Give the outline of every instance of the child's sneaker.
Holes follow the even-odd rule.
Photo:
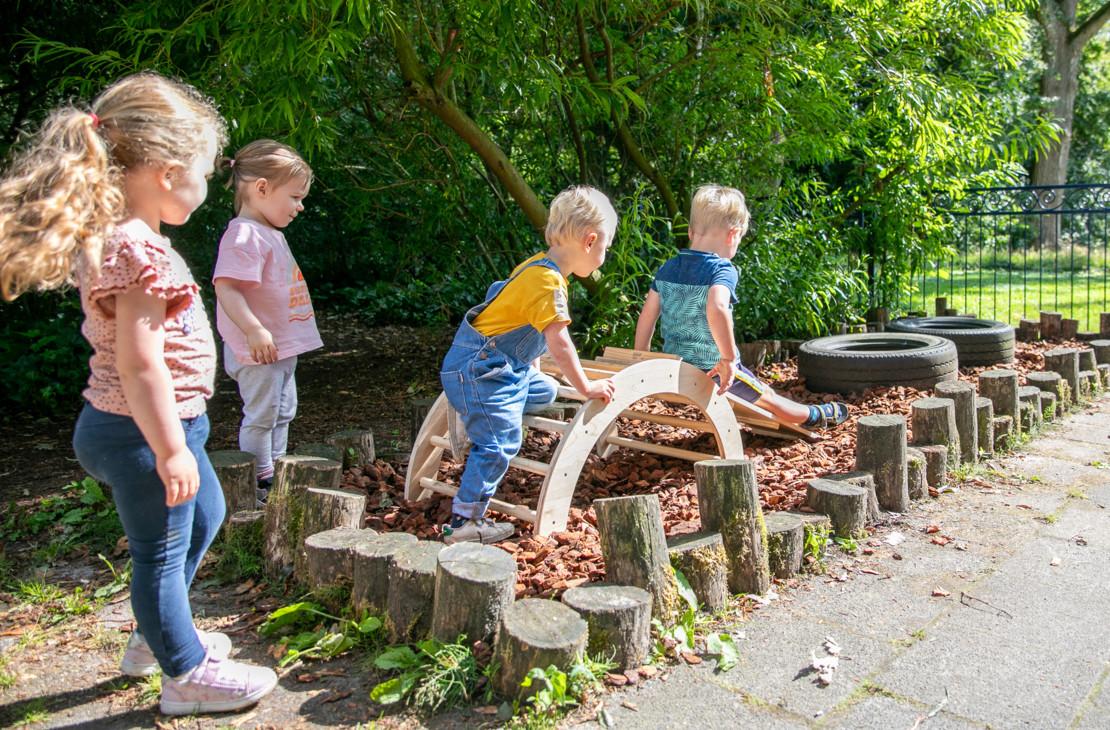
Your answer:
[[[826,403],[815,407],[820,411],[823,420],[822,427],[829,428],[842,424],[847,418],[849,414],[847,406],[842,403]]]
[[[264,508],[267,502],[269,493],[272,487],[272,478],[266,478],[257,480],[256,493],[256,509],[260,509]]]
[[[508,538],[514,534],[514,527],[509,523],[495,522],[485,517],[474,519],[465,519],[453,515],[451,522],[443,526],[442,534],[444,543],[450,545],[461,542],[495,543]]]
[[[158,668],[158,663],[152,652],[148,643],[139,632],[135,630],[130,637],[120,665],[121,672],[130,676],[143,677],[152,675]],[[196,630],[198,638],[209,654],[223,658],[228,656],[232,646],[229,638],[224,634],[217,632],[204,632],[200,630]]]
[[[208,655],[196,668],[179,678],[163,678],[160,708],[162,713],[168,715],[186,715],[237,710],[253,704],[273,690],[277,682],[277,675],[270,668],[250,665]]]

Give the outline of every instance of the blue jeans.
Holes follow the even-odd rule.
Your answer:
[[[187,592],[201,560],[223,521],[226,509],[222,490],[204,449],[210,429],[206,414],[182,421],[188,447],[196,458],[201,482],[196,497],[183,504],[167,508],[165,488],[155,469],[155,456],[132,417],[104,413],[86,404],[77,421],[73,444],[80,465],[95,479],[109,484],[129,546],[132,560],[131,603],[138,627],[166,676],[177,677],[201,664],[206,653],[196,634]]]

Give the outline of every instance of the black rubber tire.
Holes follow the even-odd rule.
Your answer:
[[[959,362],[955,344],[950,340],[933,335],[883,332],[877,333],[830,336],[806,342],[800,346],[798,358],[799,375],[806,378],[806,387],[812,392],[859,392],[876,386],[904,386],[926,391],[939,382],[957,379]]]
[[[1013,362],[1015,353],[1015,328],[1003,322],[965,317],[923,317],[919,318],[899,318],[892,321],[886,327],[887,331],[934,335],[953,341],[956,346],[961,366],[975,366],[992,365]]]

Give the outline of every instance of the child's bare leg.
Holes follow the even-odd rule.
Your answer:
[[[779,419],[788,423],[801,424],[810,419],[811,413],[810,407],[790,400],[769,389],[755,401],[754,405],[766,410]]]

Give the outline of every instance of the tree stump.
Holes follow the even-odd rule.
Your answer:
[[[468,643],[479,641],[491,642],[498,631],[504,611],[513,603],[517,572],[515,559],[499,548],[478,543],[457,543],[441,549],[436,577],[431,632],[432,636],[444,642],[454,642],[464,635]]]
[[[1061,326],[1060,333],[1061,339],[1069,340],[1073,340],[1077,337],[1079,320],[1067,318],[1061,319]]]
[[[559,602],[540,599],[523,599],[508,606],[504,612],[494,647],[494,660],[500,665],[494,677],[494,688],[507,697],[530,697],[543,687],[534,683],[522,692],[521,682],[533,668],[545,669],[551,665],[566,672],[583,657],[587,644],[588,628],[586,622],[571,608]]]
[[[1013,419],[1009,416],[997,416],[992,421],[994,432],[994,447],[996,453],[1004,453],[1010,450],[1013,427]]]
[[[834,533],[841,538],[859,538],[866,534],[865,528],[866,520],[866,490],[853,485],[824,479],[812,479],[807,484],[806,506],[829,516]]]
[[[1016,333],[1016,337],[1019,341],[1026,342],[1037,342],[1040,338],[1040,325],[1039,321],[1031,319],[1021,319]]]
[[[1062,324],[1062,313],[1058,312],[1054,312],[1040,311],[1040,324],[1041,334],[1044,340],[1057,338],[1060,336]]]
[[[727,577],[728,579],[727,560],[721,533],[700,532],[675,536],[667,540],[667,546],[672,568],[681,571],[698,600],[706,612],[716,614],[726,607],[728,596]]]
[[[955,424],[959,442],[961,463],[974,464],[978,462],[978,434],[975,403],[977,396],[975,388],[970,382],[956,380],[937,383],[934,387],[934,398],[950,399],[954,405]]]
[[[366,508],[366,496],[362,493],[346,490],[311,488],[305,491],[302,539],[294,556],[294,577],[298,582],[308,584],[310,579],[304,546],[307,538],[318,533],[339,528],[358,530],[363,526],[363,520]]]
[[[942,317],[948,309],[947,297],[936,297],[935,300],[935,309],[934,307],[935,316]]]
[[[376,533],[372,530],[341,527],[314,533],[308,536],[304,543],[306,570],[309,584],[314,588],[349,587],[353,580],[353,558],[355,545]]]
[[[977,426],[977,442],[979,449],[988,455],[993,455],[994,451],[993,410],[993,403],[989,398],[977,397],[975,401]]]
[[[1080,394],[1082,399],[1089,399],[1095,395],[1100,389],[1101,384],[1098,379],[1100,375],[1095,371],[1084,370],[1079,372]]]
[[[226,542],[241,545],[257,546],[261,541],[264,522],[264,512],[260,510],[242,510],[231,514],[223,528],[223,537]]]
[[[1042,391],[1055,393],[1059,399],[1061,393],[1063,380],[1058,372],[1034,372],[1026,373],[1026,381],[1028,385],[1037,387]]]
[[[914,445],[916,449],[921,452],[925,460],[925,479],[928,488],[939,490],[948,485],[948,452],[945,446],[937,445]]]
[[[1082,348],[1078,350],[1078,361],[1080,372],[1085,371],[1095,371],[1097,366],[1097,361],[1095,357],[1095,352],[1093,348]]]
[[[954,402],[948,399],[936,398],[923,398],[911,404],[914,443],[920,445],[941,445],[947,449],[949,468],[954,469],[959,466],[960,454],[960,443],[955,420]]]
[[[769,569],[775,578],[786,579],[800,572],[804,554],[804,523],[798,516],[779,512],[766,515],[764,523],[767,532]]]
[[[643,664],[651,649],[651,595],[642,589],[631,586],[622,586],[605,583],[592,583],[568,589],[562,596],[563,603],[579,613],[588,625],[587,654],[592,657],[600,656],[615,662],[622,672],[637,668]]]
[[[208,456],[219,482],[224,495],[226,505],[225,524],[230,516],[237,512],[256,509],[256,496],[255,491],[257,483],[256,459],[251,453],[235,450],[220,450],[209,452]]]
[[[1110,364],[1110,340],[1104,339],[1098,339],[1090,342],[1091,348],[1094,352],[1096,364]]]
[[[1100,325],[1099,329],[1100,335],[1105,338],[1110,337],[1110,312],[1102,312],[1099,317]]]
[[[767,542],[754,467],[750,460],[722,460],[696,461],[694,468],[702,525],[703,529],[721,533],[729,563],[729,586],[732,593],[763,594],[770,586],[770,576],[767,558]]]
[[[881,518],[881,512],[875,488],[874,474],[864,471],[853,471],[845,473],[824,475],[822,478],[827,480],[846,483],[863,488],[867,492],[866,501],[866,524],[876,524]]]
[[[1096,367],[1098,374],[1098,378],[1103,388],[1110,388],[1110,364],[1104,363],[1099,363]]]
[[[906,436],[907,426],[905,418],[899,415],[872,415],[859,418],[857,422],[857,444],[855,470],[873,473],[876,492],[880,505],[888,511],[905,512],[909,506],[906,466]]]
[[[395,554],[406,547],[417,542],[417,538],[412,534],[401,532],[380,533],[367,537],[356,544],[352,551],[352,582],[351,599],[357,616],[364,609],[377,616],[384,615],[387,607],[389,588],[389,567]]]
[[[681,609],[676,580],[669,561],[658,496],[653,494],[601,499],[593,502],[607,580],[620,584],[631,585],[645,589],[652,595],[654,616],[668,623]]]
[[[436,577],[440,552],[444,549],[444,545],[436,541],[420,541],[404,545],[394,553],[387,569],[388,589],[386,617],[384,624],[394,644],[424,639],[430,629],[434,602]]]
[[[992,402],[995,416],[1009,416],[1013,423],[1020,416],[1018,394],[1018,375],[1015,371],[1004,369],[997,369],[980,372],[979,389],[983,397],[989,398]]]
[[[1076,339],[1089,343],[1100,338],[1100,333],[1093,331],[1081,331],[1077,332]]]
[[[327,437],[326,442],[339,448],[341,452],[343,469],[345,470],[354,466],[362,466],[374,464],[376,456],[373,435],[372,431],[352,429],[339,431]]]
[[[310,456],[334,461],[342,465],[343,461],[343,454],[340,448],[332,444],[321,442],[312,442],[299,445],[292,450],[292,455],[305,456]]]
[[[280,574],[286,567],[291,566],[303,542],[304,499],[307,489],[317,487],[332,489],[338,487],[341,469],[339,462],[308,456],[288,455],[276,458],[273,484],[266,504],[265,515],[263,554],[266,571],[272,576]]]
[[[1039,404],[1043,421],[1050,421],[1055,420],[1057,404],[1057,397],[1054,392],[1046,391],[1039,391]]]
[[[1041,390],[1035,386],[1026,385],[1019,388],[1018,393],[1022,411],[1023,429],[1032,432],[1040,428],[1043,424],[1043,417],[1040,406],[1040,398]]]
[[[921,500],[928,494],[927,489],[926,461],[924,453],[919,448],[907,447],[907,479],[909,495],[911,500]]]
[[[1044,370],[1058,373],[1067,384],[1070,392],[1066,401],[1061,399],[1062,407],[1069,407],[1077,402],[1079,382],[1078,352],[1076,348],[1060,348],[1044,352]]]

